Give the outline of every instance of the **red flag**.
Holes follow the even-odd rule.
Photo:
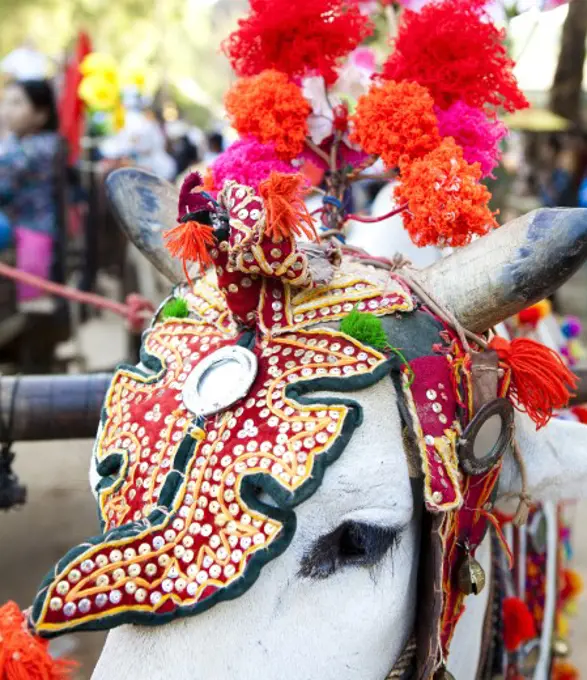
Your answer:
[[[80,66],[85,57],[92,51],[90,37],[84,32],[80,32],[74,54],[66,68],[62,92],[59,103],[60,133],[68,142],[70,153],[69,162],[74,165],[79,157],[81,140],[84,124],[84,106],[78,95],[78,89],[82,79],[80,71]]]

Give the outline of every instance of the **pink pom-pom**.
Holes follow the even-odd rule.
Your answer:
[[[458,145],[462,147],[465,160],[469,163],[480,162],[483,177],[489,177],[499,162],[501,154],[500,143],[507,134],[507,127],[501,122],[489,119],[482,110],[468,105],[462,101],[457,101],[445,110],[436,107],[436,113],[438,118],[440,134],[444,137],[452,136]]]
[[[213,162],[211,169],[215,188],[221,189],[225,180],[230,179],[258,190],[260,183],[268,178],[273,171],[292,174],[297,172],[296,168],[278,157],[272,144],[263,144],[251,138],[245,138],[234,143]]]

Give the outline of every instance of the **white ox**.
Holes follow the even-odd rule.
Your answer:
[[[140,678],[150,680],[385,680],[412,634],[418,602],[416,594],[423,501],[409,473],[396,394],[392,381],[385,378],[373,386],[349,395],[364,407],[364,422],[356,431],[339,460],[330,467],[318,491],[296,509],[297,531],[287,551],[264,567],[261,577],[245,594],[197,616],[158,627],[123,626],[110,632],[93,676],[94,680]],[[550,214],[556,223],[547,242],[533,241],[531,230],[501,230],[467,248],[438,263],[422,276],[429,289],[444,301],[464,324],[478,332],[495,324],[562,283],[587,255],[585,217],[558,212]],[[553,420],[539,432],[527,417],[517,413],[516,436],[526,462],[530,494],[539,501],[581,497],[587,478],[587,428],[577,423]],[[487,588],[480,596],[468,596],[466,611],[458,625],[447,666],[458,680],[475,678],[487,599]],[[520,489],[517,466],[508,458],[500,480],[500,494]],[[486,540],[476,555],[489,574],[490,548]],[[541,270],[521,283],[515,276],[532,264]],[[503,269],[514,263],[510,279],[502,277]],[[580,241],[583,254],[570,254],[574,244]],[[515,296],[502,296],[509,280]],[[526,301],[518,297],[520,284],[525,286]],[[531,259],[516,270],[519,259]],[[573,237],[563,235],[565,229],[574,230]]]

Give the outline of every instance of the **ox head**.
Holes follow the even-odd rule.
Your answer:
[[[482,540],[488,522],[478,510],[492,507],[501,477],[502,490],[514,489],[519,480],[509,455],[511,418],[506,372],[494,360],[474,362],[452,326],[436,315],[418,290],[429,289],[438,305],[471,331],[481,332],[552,291],[574,272],[587,256],[587,219],[582,211],[539,211],[505,227],[426,270],[406,277],[365,263],[356,252],[300,244],[291,233],[278,239],[268,233],[264,202],[249,189],[229,182],[217,201],[196,216],[216,237],[208,252],[215,266],[193,286],[177,286],[172,297],[183,297],[183,312],[165,303],[145,334],[140,367],[120,367],[107,394],[94,454],[92,478],[103,525],[102,534],[74,548],[54,568],[43,583],[31,614],[31,627],[47,638],[68,631],[124,626],[111,633],[96,677],[203,678],[354,678],[382,680],[391,668],[418,668],[419,677],[428,677],[445,657],[464,598],[454,574]],[[541,496],[564,490],[568,479],[584,480],[587,469],[576,448],[560,456],[560,443],[587,439],[580,425],[553,421],[538,434],[526,417],[518,414],[520,444],[527,459],[530,482]],[[143,216],[165,211],[169,187],[133,170],[116,173],[109,182],[116,203],[143,206],[133,215],[122,216],[136,233],[161,231]],[[156,264],[166,261],[158,239],[150,239],[150,258]],[[492,378],[477,380],[476,369]],[[124,192],[127,180],[136,188]]]

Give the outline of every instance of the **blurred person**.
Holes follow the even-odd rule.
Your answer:
[[[576,151],[573,147],[572,141],[565,143],[565,139],[553,134],[548,138],[543,146],[540,161],[546,167],[539,184],[539,194],[542,204],[546,207],[575,207],[577,203],[578,186],[577,173],[577,156]]]
[[[207,138],[207,151],[204,157],[204,164],[207,166],[211,165],[214,161],[224,150],[224,136],[219,132],[215,132],[208,133]]]
[[[9,135],[0,148],[0,210],[4,211],[9,222],[16,248],[17,268],[44,278],[50,278],[54,244],[57,228],[56,183],[57,164],[56,159],[59,148],[58,119],[52,84],[46,80],[11,81],[4,89],[0,113]],[[33,287],[20,284],[17,288],[19,303],[38,298],[41,292]]]
[[[176,164],[173,158],[166,152],[166,140],[165,135],[157,120],[145,111],[132,110],[127,112],[123,129],[103,142],[100,147],[100,152],[105,159],[119,163],[128,163],[149,171],[158,176],[172,182],[176,175]]]
[[[176,164],[176,171],[177,175],[181,175],[187,170],[200,162],[200,154],[196,145],[191,141],[189,133],[189,126],[183,120],[177,120],[166,123],[165,130],[168,140],[168,149]]]

